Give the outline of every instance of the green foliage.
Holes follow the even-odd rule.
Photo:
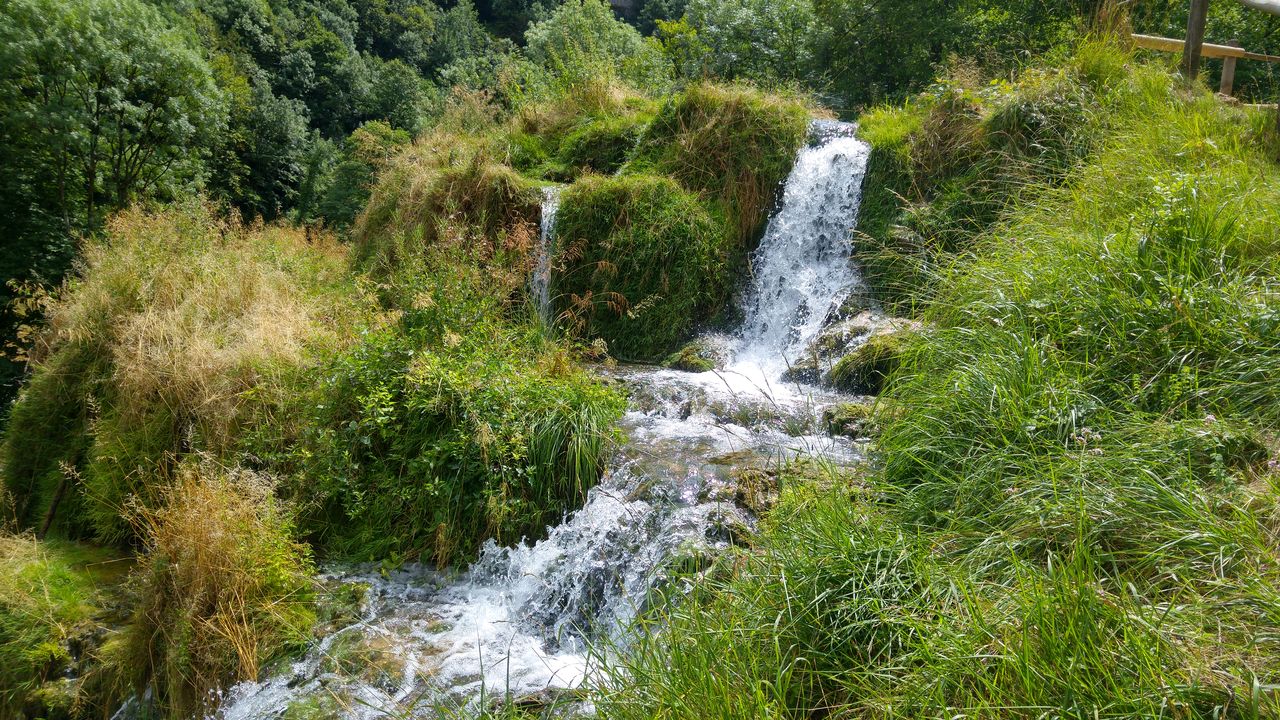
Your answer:
[[[877,467],[826,492],[792,484],[755,543],[685,602],[659,615],[603,690],[607,717],[790,717],[819,707],[837,717],[1021,717],[1027,713],[1059,717],[1270,717],[1280,713],[1276,646],[1259,640],[1277,633],[1280,482],[1274,437],[1280,356],[1276,333],[1280,243],[1271,215],[1280,195],[1275,165],[1257,135],[1267,119],[1193,91],[1161,69],[1132,65],[1115,74],[1115,53],[1086,44],[1074,64],[1096,99],[1058,119],[1005,95],[990,108],[983,100],[945,109],[956,125],[924,111],[873,115],[863,129],[916,182],[945,183],[991,160],[1033,154],[1054,170],[1027,176],[1033,184],[958,252],[916,300],[931,328],[904,353],[882,401],[850,418],[874,417],[879,430]],[[1054,149],[1074,147],[1073,126],[1090,136],[1083,161]],[[1048,138],[1042,149],[1024,141],[1027,127]],[[911,165],[925,159],[938,173],[918,173]]]
[[[667,102],[647,129],[632,163],[633,171],[667,174],[691,191],[716,204],[729,223],[735,245],[728,257],[734,268],[741,267],[767,217],[765,212],[773,204],[778,186],[790,172],[797,150],[805,143],[811,112],[796,98],[763,93],[744,87],[698,84]]]
[[[529,59],[551,72],[559,86],[570,88],[607,79],[616,79],[643,90],[660,90],[668,86],[670,72],[661,53],[653,42],[646,40],[632,27],[616,19],[610,6],[603,0],[567,0],[556,9],[548,19],[531,25],[525,35],[526,49]]]
[[[470,137],[439,131],[423,138],[394,159],[381,176],[353,230],[359,263],[381,273],[393,273],[401,262],[411,262],[433,247],[472,243],[477,254],[489,258],[511,245],[518,264],[528,265],[528,256],[540,211],[541,196],[537,186],[497,159],[483,137]]]
[[[217,133],[226,113],[207,66],[185,36],[172,29],[155,8],[135,0],[52,2],[45,0],[15,0],[4,5],[0,19],[0,64],[7,68],[0,90],[5,137],[5,165],[21,173],[19,203],[8,212],[26,212],[26,202],[63,221],[67,229],[94,229],[106,210],[124,207],[136,198],[172,194],[179,186],[201,176],[200,160],[206,137]]]
[[[681,70],[690,78],[715,77],[729,79],[739,78],[768,83],[806,80],[814,70],[812,59],[814,33],[818,30],[814,1],[805,0],[688,0],[684,21],[696,29],[700,52],[694,63],[683,63]]]
[[[228,472],[208,463],[190,463],[181,470],[163,510],[142,512],[136,520],[143,529],[149,553],[136,572],[138,595],[131,622],[121,638],[104,650],[108,671],[116,675],[126,691],[140,692],[149,685],[155,689],[157,704],[166,718],[186,718],[210,709],[214,691],[234,681],[256,679],[264,664],[304,647],[316,620],[314,570],[308,549],[293,541],[290,514],[275,500],[269,480],[245,471]]]
[[[118,216],[108,227],[108,239],[86,246],[83,275],[66,288],[48,310],[48,326],[39,341],[32,379],[16,404],[4,439],[5,486],[15,497],[22,523],[41,528],[52,516],[54,527],[79,538],[88,527],[101,540],[117,543],[134,535],[121,513],[131,503],[151,504],[160,498],[180,457],[197,450],[233,458],[244,432],[260,423],[279,424],[284,433],[290,424],[272,412],[290,392],[291,375],[342,336],[329,326],[356,315],[342,251],[320,237],[309,243],[304,233],[279,229],[253,230],[213,219],[206,207],[194,205],[157,214],[136,211]]]
[[[113,568],[123,567],[104,551],[60,542],[41,543],[31,537],[0,534],[0,713],[7,717],[88,717],[91,711],[94,698],[81,693],[78,679],[65,684],[60,679],[67,673],[80,674],[85,669],[81,664],[92,649],[90,639],[99,629],[108,596],[105,589],[119,580]]]
[[[862,134],[873,147],[860,214],[856,254],[878,299],[896,312],[906,311],[936,283],[939,269],[966,250],[996,223],[1005,209],[1032,201],[1030,196],[1060,181],[1098,148],[1115,108],[1109,95],[1127,74],[1128,55],[1107,40],[1082,42],[1076,55],[1054,70],[1028,69],[1013,83],[993,82],[983,85],[961,73],[948,78],[901,107],[882,107],[865,115],[860,124]]]
[[[539,535],[568,508],[580,503],[603,470],[611,425],[621,410],[621,398],[524,330],[509,327],[465,305],[445,310],[435,306],[406,314],[408,336],[386,332],[372,335],[326,370],[323,384],[310,397],[311,428],[299,450],[298,493],[317,505],[303,525],[330,554],[359,559],[390,557],[430,559],[440,565],[473,557],[483,540],[492,537],[505,544]],[[449,290],[423,288],[424,299]]]
[[[698,323],[714,315],[726,300],[730,284],[725,268],[730,253],[722,226],[691,195],[670,178],[642,175],[631,175],[614,178],[588,177],[566,190],[557,219],[558,250],[555,261],[560,270],[553,278],[552,291],[561,320],[580,334],[606,339],[612,352],[627,358],[658,358],[687,336]]]
[[[313,210],[328,226],[338,229],[349,228],[367,203],[378,172],[387,166],[398,151],[411,142],[408,132],[395,129],[387,122],[371,121],[358,128],[348,138],[330,175],[317,185],[314,191],[316,202]],[[299,205],[299,217],[307,217],[306,206]]]

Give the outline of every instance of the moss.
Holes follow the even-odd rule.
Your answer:
[[[875,406],[870,403],[855,402],[837,404],[823,411],[823,421],[829,432],[835,435],[841,435],[856,439],[866,437],[875,433],[877,428],[875,418]]]
[[[565,191],[556,224],[560,248],[555,261],[560,270],[552,279],[557,308],[571,328],[584,335],[605,338],[612,352],[622,358],[653,359],[662,357],[687,336],[697,324],[718,312],[727,299],[726,242],[722,228],[691,194],[669,178],[641,175],[612,178],[585,178]]]
[[[904,351],[909,341],[909,331],[897,331],[872,335],[860,346],[837,362],[828,375],[828,381],[835,387],[844,392],[867,395],[879,394],[884,388],[888,379],[900,365]]]
[[[677,352],[673,353],[663,360],[662,365],[668,368],[697,373],[710,371],[716,369],[724,358],[724,353],[703,341],[696,341],[687,345]]]
[[[364,561],[386,558],[429,559],[441,566],[473,558],[486,538],[508,543],[539,535],[566,511],[579,505],[603,472],[612,424],[624,406],[620,394],[571,364],[564,355],[490,316],[479,316],[470,327],[450,323],[447,342],[433,348],[407,327],[374,335],[327,367],[321,384],[298,401],[313,430],[299,444],[286,449],[285,461],[296,466],[292,491],[311,502],[301,526],[328,555]]]
[[[101,623],[109,621],[108,603],[128,564],[118,561],[110,552],[65,542],[40,542],[29,536],[0,535],[0,715],[7,717],[89,717],[94,709],[108,712],[91,693],[84,691],[81,683],[101,632]]]
[[[778,187],[790,172],[797,151],[806,141],[811,112],[799,99],[766,93],[741,86],[723,86],[704,83],[693,86],[664,105],[646,131],[631,166],[634,172],[650,172],[668,175],[692,191],[721,207],[732,232],[733,247],[729,257],[732,267],[740,267],[767,218],[766,211],[773,204]]]
[[[640,115],[623,115],[595,119],[574,130],[562,140],[558,157],[561,163],[569,167],[604,174],[612,174],[624,165],[637,145],[649,119]]]
[[[83,500],[76,477],[67,472],[85,463],[91,442],[90,433],[95,392],[99,392],[111,367],[102,349],[78,342],[37,365],[37,371],[23,389],[9,419],[3,445],[5,487],[17,501],[16,516],[20,525],[42,529],[50,519],[49,533],[70,537],[85,537],[91,532],[91,525],[83,510]]]

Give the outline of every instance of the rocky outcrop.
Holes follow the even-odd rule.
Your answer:
[[[921,325],[914,321],[886,316],[872,310],[864,310],[852,316],[834,323],[817,336],[805,356],[793,362],[784,376],[785,381],[813,384],[827,383],[845,391],[860,394],[875,394],[879,390],[849,389],[874,386],[874,383],[846,382],[849,378],[844,374],[854,366],[849,364],[838,374],[837,369],[848,358],[859,353],[862,348],[868,345],[879,347],[888,342],[882,338],[917,332]]]
[[[662,363],[664,367],[689,372],[707,372],[717,369],[723,369],[729,361],[731,353],[728,343],[712,337],[698,339],[690,343],[680,350],[667,357]]]

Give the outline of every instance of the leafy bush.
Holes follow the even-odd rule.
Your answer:
[[[726,299],[730,283],[725,270],[728,254],[723,229],[692,195],[668,178],[640,175],[614,178],[585,178],[565,192],[557,218],[558,272],[553,278],[552,293],[563,321],[580,334],[606,339],[613,354],[633,358],[659,358],[689,334],[697,323],[714,315]]]
[[[189,717],[216,702],[215,691],[234,681],[255,680],[265,664],[305,645],[315,622],[313,568],[307,548],[293,541],[290,514],[275,500],[271,481],[247,471],[226,471],[205,460],[183,464],[161,510],[142,510],[135,519],[141,526],[149,554],[137,570],[137,607],[120,643],[108,651],[108,666],[128,688],[141,692],[147,684],[155,688],[158,703],[167,717]]]
[[[329,554],[360,559],[423,558],[444,565],[473,557],[484,539],[510,542],[542,533],[547,525],[578,504],[603,472],[612,424],[621,411],[621,397],[575,366],[569,353],[548,336],[531,305],[527,289],[541,196],[535,185],[496,160],[487,138],[438,133],[427,137],[392,162],[373,191],[373,199],[354,233],[368,263],[381,277],[381,299],[394,313],[395,322],[366,331],[359,342],[324,365],[316,385],[297,396],[294,412],[307,428],[300,442],[261,434],[260,453],[291,473],[291,491],[305,506],[301,527]]]
[[[611,7],[603,0],[568,0],[553,11],[549,18],[531,25],[525,34],[526,50],[529,58],[552,74],[556,84],[565,89],[598,81],[601,77],[620,80],[636,88],[653,91],[665,89],[670,81],[670,71],[662,54],[655,44],[641,36],[635,29],[615,18]]]
[[[1107,40],[1082,43],[1076,55],[1055,70],[1029,69],[1014,82],[980,85],[970,76],[959,72],[900,107],[879,108],[862,117],[861,134],[873,145],[858,224],[861,240],[854,249],[879,300],[898,312],[908,310],[908,304],[926,296],[920,289],[935,286],[938,269],[966,250],[996,223],[1005,209],[1032,201],[1026,196],[1060,181],[1099,147],[1111,109],[1099,95],[1112,90],[1107,84],[1126,76],[1127,55]]]

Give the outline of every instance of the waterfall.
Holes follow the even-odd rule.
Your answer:
[[[812,143],[800,152],[785,186],[780,207],[770,220],[752,260],[753,282],[744,305],[744,320],[733,365],[757,367],[773,380],[785,369],[787,362],[801,355],[830,317],[862,283],[850,260],[850,239],[858,218],[862,183],[870,152],[869,146],[855,137],[853,124],[816,120],[811,129]]]
[[[621,368],[612,374],[630,388],[631,404],[621,424],[627,439],[585,503],[538,542],[501,547],[491,541],[468,572],[455,576],[415,565],[386,575],[366,566],[336,571],[330,581],[365,584],[369,589],[362,617],[330,634],[290,668],[258,683],[243,683],[227,692],[219,715],[226,720],[282,718],[291,706],[329,710],[344,717],[440,717],[439,708],[475,708],[495,697],[551,694],[580,686],[589,675],[599,639],[607,646],[625,646],[631,621],[663,592],[682,593],[698,557],[720,552],[755,523],[733,474],[736,467],[774,463],[780,458],[816,454],[842,465],[862,459],[856,444],[821,432],[820,413],[829,396],[758,392],[779,379],[787,357],[800,352],[860,283],[848,254],[868,152],[847,124],[818,122],[785,186],[782,200],[753,258],[754,280],[745,300],[745,320],[737,338],[734,360],[727,372],[697,374],[647,368]],[[547,279],[559,189],[544,190],[542,229],[531,289],[541,312],[548,314]]]
[[[556,217],[559,207],[563,186],[547,186],[542,189],[543,198],[541,208],[540,231],[535,266],[530,279],[530,290],[536,304],[540,316],[545,323],[551,323],[550,279],[551,269],[551,255],[554,250],[554,231]]]

